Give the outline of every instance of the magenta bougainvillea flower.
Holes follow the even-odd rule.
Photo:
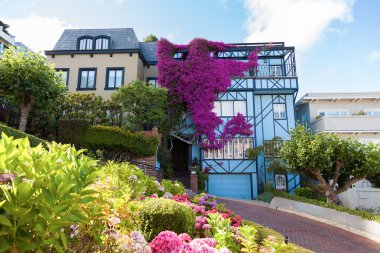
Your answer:
[[[219,42],[214,42],[198,38],[193,40],[188,45],[175,45],[165,39],[160,39],[157,44],[158,72],[159,70],[158,80],[161,86],[166,87],[170,98],[171,108],[173,108],[177,105],[185,105],[187,113],[191,114],[193,122],[195,126],[195,134],[198,138],[203,135],[208,139],[208,143],[201,143],[202,148],[222,148],[225,142],[231,139],[237,134],[246,135],[252,135],[252,125],[246,122],[244,116],[239,114],[226,123],[221,134],[217,136],[214,130],[224,122],[212,111],[218,94],[226,91],[231,86],[231,77],[236,77],[243,76],[245,71],[258,67],[257,58],[257,52],[253,52],[247,57],[249,61],[245,62],[227,59],[219,59],[215,57],[218,53],[236,46],[230,45]],[[178,60],[173,57],[177,53],[181,53],[182,60]]]

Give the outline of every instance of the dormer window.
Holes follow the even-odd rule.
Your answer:
[[[93,48],[93,38],[89,37],[84,37],[86,38],[80,38],[79,41],[78,46],[79,50],[92,50]]]
[[[107,37],[99,37],[95,39],[95,49],[98,50],[104,50],[109,49],[109,40],[111,40]]]

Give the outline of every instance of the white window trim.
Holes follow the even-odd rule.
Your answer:
[[[287,111],[286,104],[284,103],[273,103],[273,118],[277,120],[286,119],[287,117]],[[283,110],[276,112],[275,108],[276,110],[276,105],[282,105],[284,110],[282,111]],[[281,116],[282,112],[284,112],[284,117]],[[276,117],[276,113],[278,113],[278,117]]]
[[[378,111],[380,114],[380,108],[374,108],[370,109],[365,109],[363,110],[366,115],[371,116],[379,116],[377,115],[373,115],[373,111]],[[370,112],[370,114],[366,114],[369,112]]]
[[[340,114],[337,116],[327,116],[328,117],[332,117],[345,116],[349,116],[349,110],[347,109],[319,109],[318,111],[318,115],[319,115],[323,112],[334,112],[336,111]],[[346,114],[347,115],[342,115],[342,112],[345,112]],[[325,116],[327,115],[323,115]]]

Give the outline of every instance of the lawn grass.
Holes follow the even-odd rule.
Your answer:
[[[269,235],[276,237],[278,240],[283,241],[285,239],[283,235],[276,231],[266,227],[254,222],[246,220],[245,220],[241,223],[243,224],[252,226],[256,228],[257,232],[260,236],[258,236],[260,240],[261,238],[263,239]],[[296,248],[296,252],[301,253],[313,253],[314,251],[309,250],[298,245],[292,243],[288,243],[291,245]]]

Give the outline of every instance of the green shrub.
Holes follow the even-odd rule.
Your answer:
[[[296,188],[295,191],[296,196],[308,198],[315,198],[313,194],[313,192],[311,188],[307,187],[299,187],[301,188]]]
[[[275,197],[274,193],[270,191],[265,191],[267,192],[264,192],[260,194],[259,193],[258,200],[263,201],[269,203],[270,203],[273,198]]]
[[[164,188],[164,192],[169,192],[173,195],[182,195],[184,192],[185,194],[185,189],[184,185],[180,182],[178,181],[174,181],[163,179],[161,184]]]
[[[144,201],[138,213],[138,215],[141,220],[141,230],[148,241],[150,241],[162,231],[167,230],[173,231],[178,234],[185,233],[192,235],[195,224],[195,214],[193,210],[188,206],[184,204],[176,202],[172,200],[166,199],[154,198],[152,199],[148,199]]]
[[[156,137],[148,138],[144,135],[140,133],[133,133],[122,129],[118,127],[102,126],[91,126],[86,132],[82,140],[83,147],[104,149],[108,151],[125,151],[131,155],[135,157],[142,156],[150,156],[155,154],[156,149],[158,141]]]
[[[20,131],[2,124],[0,122],[0,135],[2,131],[4,133],[8,136],[13,136],[15,139],[28,137],[30,144],[30,146],[35,147],[39,145],[40,144],[46,144],[46,141],[37,137],[34,136]]]
[[[58,122],[58,141],[71,144],[80,145],[83,137],[90,126],[90,122],[88,120],[80,119],[60,119]]]
[[[315,199],[311,199],[303,197],[295,196],[285,192],[274,190],[276,191],[273,191],[274,196],[293,200],[297,201],[316,205],[321,206],[327,208],[335,209],[335,210],[358,216],[359,216],[364,219],[373,221],[380,222],[380,216],[379,214],[375,214],[368,212],[359,210],[355,210],[341,206],[336,205],[331,203],[327,203],[326,201],[323,201]]]
[[[0,185],[0,252],[66,252],[68,248],[68,236],[64,232],[67,227],[73,224],[85,224],[90,222],[89,213],[84,212],[82,206],[96,199],[97,192],[89,189],[89,187],[97,177],[96,161],[88,158],[74,148],[67,145],[52,143],[47,145],[47,150],[40,146],[31,148],[27,138],[14,140],[3,133],[0,145],[0,174],[10,174],[14,176],[11,184]]]

